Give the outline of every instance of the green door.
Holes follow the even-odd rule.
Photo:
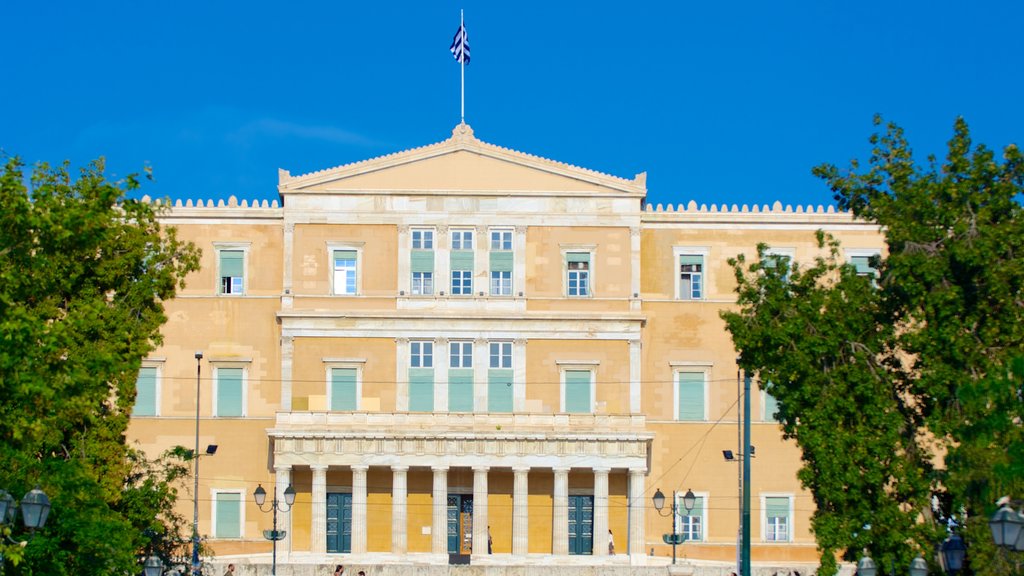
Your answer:
[[[447,527],[448,553],[453,554],[460,554],[467,555],[472,553],[472,523],[473,501],[472,495],[449,494],[447,500]]]
[[[350,493],[327,493],[327,545],[326,549],[328,553],[351,553],[352,496]]]
[[[593,496],[569,496],[568,524],[569,542],[569,555],[591,555],[593,550],[593,520],[594,500]]]

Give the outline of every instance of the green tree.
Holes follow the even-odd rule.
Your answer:
[[[766,265],[763,245],[757,261],[748,264],[743,256],[731,261],[736,275],[739,310],[722,314],[746,369],[754,371],[779,401],[781,428],[802,450],[804,464],[798,475],[817,502],[812,524],[822,557],[822,573],[834,572],[836,552],[853,561],[864,547],[885,567],[905,567],[918,552],[929,560],[951,517],[967,535],[973,570],[979,574],[1007,573],[1005,559],[993,546],[985,524],[1001,494],[1023,496],[1021,376],[1007,370],[1024,351],[1024,222],[1019,201],[1024,187],[1024,162],[1016,146],[1006,146],[1001,162],[985,146],[972,147],[967,124],[958,118],[944,163],[930,157],[925,168],[918,165],[900,127],[891,124],[871,138],[873,149],[866,170],[855,160],[847,172],[826,164],[813,171],[828,182],[840,207],[862,220],[878,224],[886,239],[886,256],[877,258],[878,279],[859,276],[841,258],[837,241],[819,232],[822,256],[803,266],[794,262],[788,271]]]
[[[83,574],[135,573],[138,568],[138,554],[172,536],[176,521],[171,511],[174,495],[172,483],[184,463],[170,455],[152,464],[126,444],[125,431],[135,398],[135,381],[142,359],[160,343],[160,327],[166,320],[162,303],[173,297],[188,272],[198,268],[198,249],[177,239],[173,229],[160,227],[154,206],[126,198],[140,183],[134,174],[119,182],[107,181],[102,160],[91,163],[73,180],[67,162],[58,167],[36,166],[27,186],[22,162],[9,158],[0,176],[0,399],[0,486],[19,497],[37,484],[49,495],[53,505],[47,525],[24,547],[4,546],[8,573]]]

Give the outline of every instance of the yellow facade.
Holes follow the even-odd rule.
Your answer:
[[[156,404],[138,408],[129,436],[152,454],[175,445],[193,446],[198,406],[200,447],[217,443],[219,451],[200,460],[199,529],[218,556],[263,554],[271,547],[261,536],[272,520],[251,499],[257,484],[280,493],[291,483],[297,494],[294,506],[278,516],[289,536],[278,544],[280,562],[383,562],[442,564],[466,555],[482,564],[657,564],[667,562],[672,548],[661,541],[673,524],[652,508],[652,494],[693,491],[701,503],[676,525],[692,538],[676,551],[690,562],[724,567],[735,561],[739,516],[738,464],[722,458],[722,449],[738,453],[738,377],[733,346],[719,314],[735,305],[734,278],[726,260],[765,244],[801,262],[818,255],[814,231],[825,228],[853,254],[872,253],[883,246],[879,231],[844,214],[807,207],[645,207],[645,175],[623,179],[485,144],[462,124],[441,143],[301,176],[280,172],[280,204],[178,204],[163,219],[203,250],[202,267],[169,306],[164,345],[144,363],[156,372]],[[755,563],[813,563],[817,553],[808,522],[814,502],[795,480],[801,457],[770,417],[771,398],[758,391],[752,396],[753,444],[751,535]],[[181,512],[190,518],[193,502],[189,489],[182,497]]]

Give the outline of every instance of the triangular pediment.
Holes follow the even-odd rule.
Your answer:
[[[460,124],[455,129],[451,138],[436,144],[299,176],[280,171],[280,193],[392,193],[504,194],[511,193],[595,196],[644,197],[646,193],[646,174],[638,174],[634,179],[624,179],[488,144],[477,139],[468,125]]]

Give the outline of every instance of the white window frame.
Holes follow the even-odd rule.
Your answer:
[[[213,367],[213,390],[211,406],[213,418],[248,418],[248,377],[249,361],[231,361],[211,360],[210,363]],[[218,412],[219,378],[218,371],[223,368],[240,368],[242,371],[242,414],[239,416],[220,416]]]
[[[214,250],[216,265],[215,287],[214,287],[216,295],[220,297],[239,297],[246,296],[249,292],[249,261],[251,242],[212,242]],[[220,251],[243,251],[243,257],[242,283],[241,292],[222,293],[220,286],[221,282],[221,262]]]
[[[701,508],[700,512],[701,524],[701,538],[696,540],[688,539],[684,542],[705,542],[707,538],[708,522],[708,513],[707,515],[709,494],[706,492],[694,492],[695,497],[701,498]],[[677,505],[677,514],[678,518],[674,519],[676,523],[676,529],[677,533],[682,533],[683,524],[682,521],[683,517],[692,517],[692,514],[688,516],[683,503],[685,492],[680,492],[676,491]]]
[[[678,422],[694,422],[690,420],[681,420],[679,412],[679,374],[685,372],[691,373],[702,372],[704,376],[704,388],[703,393],[704,401],[702,422],[709,422],[709,410],[710,376],[712,365],[710,362],[696,362],[674,361],[669,363],[672,367],[673,389],[673,421]]]
[[[449,340],[448,351],[448,369],[472,369],[474,366],[474,340]],[[452,354],[452,346],[459,345],[460,351],[458,354]],[[452,358],[459,358],[459,365],[452,366]],[[464,346],[469,345],[469,352],[468,357],[464,352]],[[468,358],[469,366],[465,365],[465,360]]]
[[[424,340],[418,339],[409,341],[409,368],[422,368],[433,369],[437,367],[434,361],[434,354],[435,342],[432,340]],[[430,344],[430,354],[429,352],[430,366],[423,365],[424,359],[428,356],[424,351],[424,344]],[[420,352],[414,352],[415,345],[420,345]],[[419,362],[418,366],[415,362]]]
[[[681,301],[688,301],[699,302],[708,300],[709,272],[709,262],[710,248],[705,246],[673,246],[673,253],[672,276],[674,284],[674,299]],[[680,279],[680,274],[679,265],[680,257],[686,255],[701,256],[703,260],[701,275],[701,298],[683,297]]]
[[[362,288],[363,270],[363,249],[365,244],[361,242],[356,243],[350,242],[328,242],[327,249],[330,289],[332,295],[349,297],[361,295],[363,292]],[[336,275],[334,255],[334,250],[352,250],[356,252],[355,275],[355,292],[351,293],[340,291],[336,281]]]
[[[490,271],[490,295],[497,297],[508,297],[512,296],[512,291],[513,279],[511,271]],[[503,274],[508,274],[507,278],[502,277]],[[496,286],[499,289],[495,290]]]
[[[514,343],[509,340],[493,340],[488,342],[488,360],[487,369],[514,369]],[[499,366],[493,366],[492,364],[495,357],[494,350],[495,345],[498,351],[497,355]],[[503,364],[507,356],[507,366]],[[505,353],[506,348],[508,353]]]
[[[451,296],[473,296],[473,271],[465,270],[451,270]],[[458,283],[456,279],[457,273],[459,276]],[[464,283],[468,282],[468,286]]]
[[[794,495],[791,493],[773,493],[769,492],[760,494],[761,515],[761,542],[772,544],[779,543],[788,543],[793,542],[794,508]],[[783,497],[788,498],[789,505],[787,519],[787,531],[786,538],[782,540],[768,540],[768,521],[766,505],[767,498],[781,498]]]
[[[760,390],[761,398],[761,418],[762,422],[767,423],[773,423],[780,424],[779,420],[767,414],[767,404],[766,400],[769,395],[768,390]],[[776,401],[777,404],[777,398]]]
[[[561,252],[561,263],[563,283],[563,293],[566,298],[580,299],[593,298],[595,291],[595,275],[596,245],[574,245],[564,244],[560,246]],[[567,257],[569,253],[589,253],[587,275],[587,290],[585,295],[570,295],[570,272]]]
[[[361,411],[363,406],[362,397],[363,371],[366,360],[359,358],[345,358],[343,359],[324,359],[327,397],[326,402],[328,411],[333,411],[334,409],[331,403],[333,396],[333,386],[332,369],[356,369],[356,406],[355,411]]]
[[[245,489],[217,489],[215,488],[210,490],[211,498],[211,537],[218,540],[227,540],[232,541],[245,539],[245,527],[246,493]],[[236,538],[222,538],[217,535],[217,496],[220,494],[240,494],[239,531],[239,536]]]
[[[419,296],[431,296],[435,293],[434,279],[437,271],[433,272],[411,272],[411,282],[410,291],[412,295]],[[429,281],[429,291],[424,290],[424,286]],[[424,275],[417,281],[416,274]],[[419,287],[417,291],[417,284],[419,284]]]
[[[590,388],[590,405],[589,414],[594,414],[596,405],[597,371],[600,364],[599,360],[576,360],[572,361],[556,361],[560,375],[560,404],[559,413],[566,413],[566,373],[569,371],[587,371],[591,373]]]
[[[495,227],[488,230],[489,251],[496,252],[515,252],[515,233],[514,228],[506,227]],[[504,243],[504,235],[508,234],[509,245],[508,249],[502,246],[495,246],[493,235],[496,234],[501,234],[502,236],[498,243]]]
[[[146,359],[142,361],[140,368],[155,368],[154,391],[155,401],[154,414],[151,416],[140,416],[130,415],[131,418],[151,418],[162,416],[161,406],[162,378],[165,359]],[[137,378],[136,380],[136,388],[137,386]]]
[[[791,267],[795,259],[795,248],[781,247],[783,248],[769,248],[764,251],[764,256],[783,256],[789,258],[789,266]],[[789,272],[788,269],[784,278],[787,282],[789,278]]]
[[[844,262],[852,265],[852,257],[869,257],[877,256],[881,257],[882,253],[881,249],[877,248],[846,248],[844,251]],[[875,268],[874,273],[873,282],[877,282],[879,271]]]
[[[475,251],[475,230],[471,228],[449,228],[450,240],[450,250],[455,251]],[[466,248],[467,238],[469,246]]]
[[[410,250],[427,250],[432,251],[436,250],[436,230],[432,227],[410,227]],[[416,234],[420,234],[419,245],[418,247]],[[429,236],[429,246],[424,246]]]

